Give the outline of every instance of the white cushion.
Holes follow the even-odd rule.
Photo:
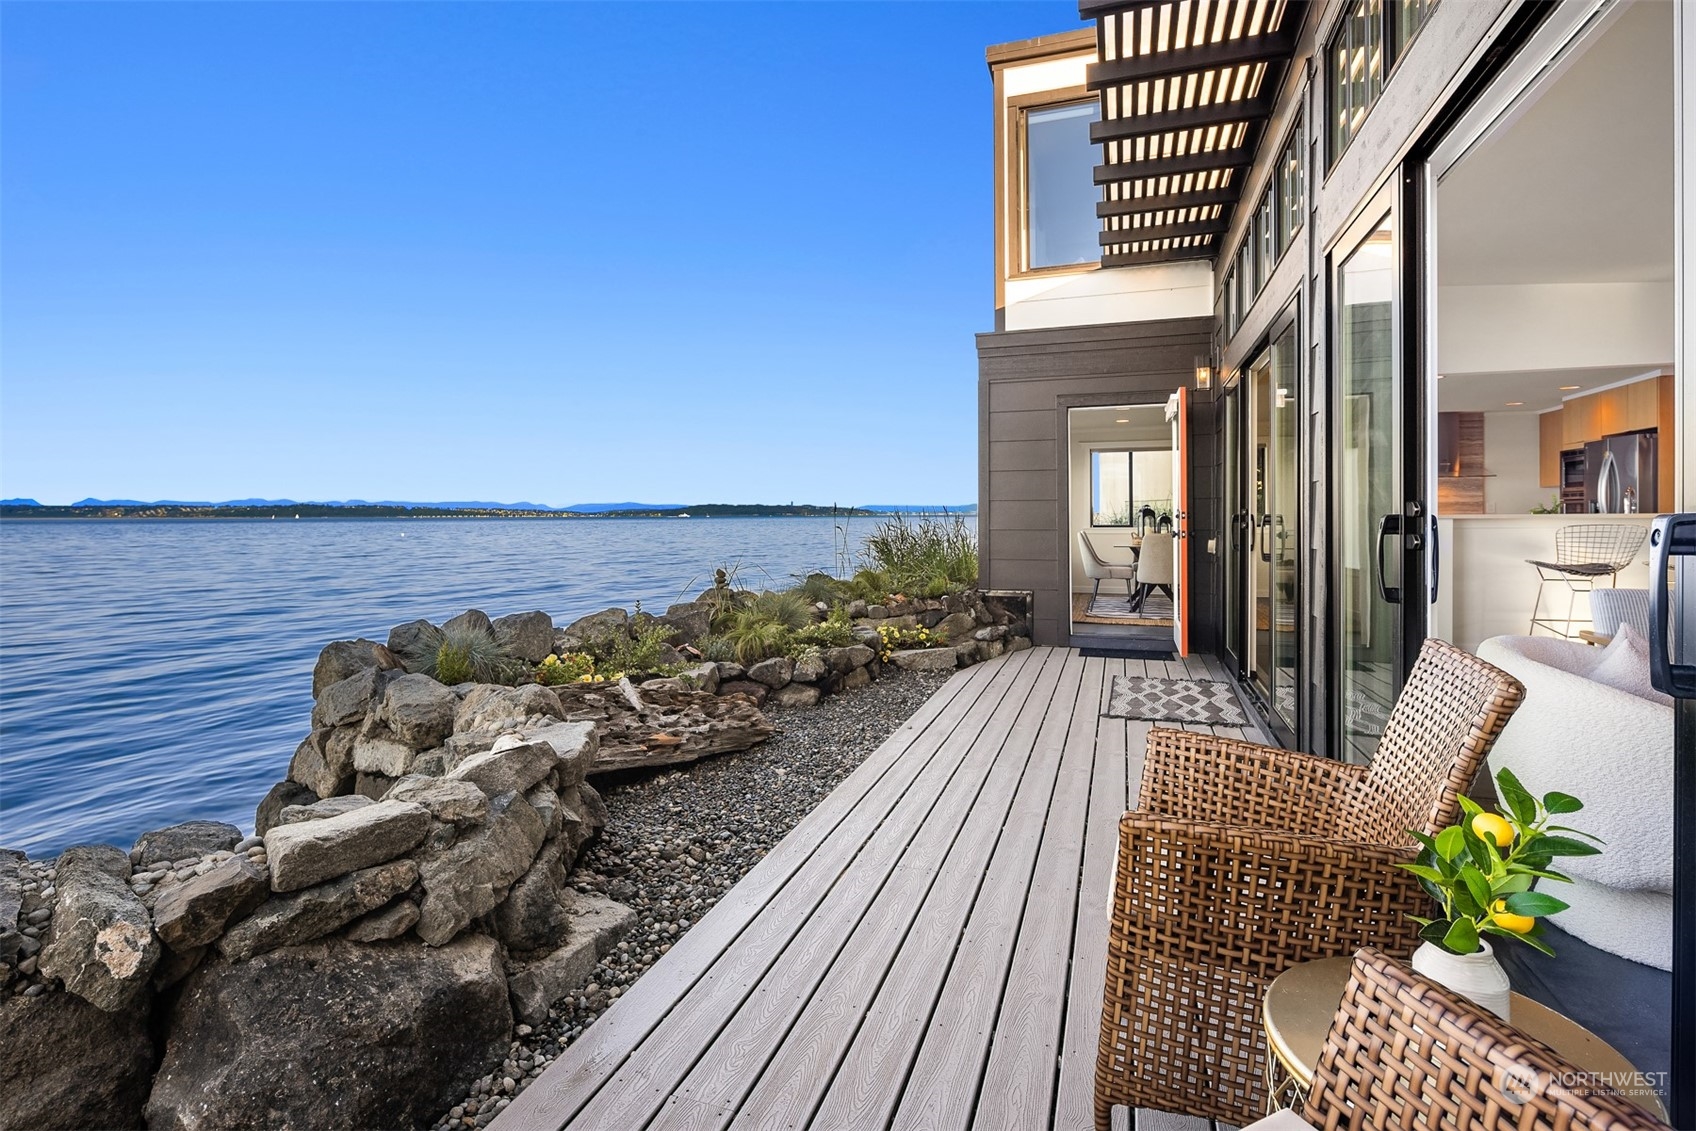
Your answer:
[[[1649,645],[1630,624],[1622,623],[1597,664],[1590,672],[1588,678],[1594,681],[1669,707],[1673,704],[1671,697],[1655,689],[1651,683]]]
[[[1241,1131],[1318,1131],[1294,1111],[1289,1109],[1281,1109],[1241,1129]]]

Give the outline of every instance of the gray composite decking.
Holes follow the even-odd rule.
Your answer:
[[[502,1131],[635,1131],[640,1128],[1088,1128],[1117,817],[1134,801],[1149,723],[1102,717],[1113,674],[1225,676],[1209,656],[1167,662],[1084,658],[1071,649],[1036,648],[961,671],[806,817],[491,1125]],[[1139,1111],[1139,1131],[1207,1131],[1205,1120]],[[1191,727],[1241,737],[1242,729]]]

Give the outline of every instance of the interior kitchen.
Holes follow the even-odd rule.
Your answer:
[[[1579,636],[1590,628],[1590,587],[1647,587],[1646,531],[1656,513],[1671,509],[1678,444],[1675,389],[1671,52],[1657,49],[1669,33],[1661,5],[1637,5],[1623,11],[1590,50],[1549,70],[1536,97],[1505,125],[1483,137],[1437,184],[1437,304],[1434,449],[1438,583],[1431,612],[1431,632],[1470,650],[1489,637],[1506,634]],[[1588,577],[1564,575],[1531,563],[1626,554],[1630,560]],[[1625,59],[1634,60],[1641,81],[1621,85],[1606,76]]]

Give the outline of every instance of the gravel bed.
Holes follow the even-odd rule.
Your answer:
[[[577,889],[599,891],[637,910],[638,925],[597,968],[580,996],[555,1003],[545,1024],[536,1029],[520,1024],[506,1058],[476,1082],[471,1093],[434,1125],[443,1130],[484,1126],[573,1042],[814,807],[944,684],[951,673],[900,673],[886,667],[884,676],[869,687],[828,697],[815,706],[772,712],[775,736],[755,749],[601,785],[611,820],[597,841],[585,849],[569,879]]]

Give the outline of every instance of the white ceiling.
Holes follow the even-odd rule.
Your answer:
[[[1672,279],[1674,238],[1674,71],[1673,5],[1659,0],[1637,0],[1518,119],[1465,158],[1443,181],[1438,192],[1439,285],[1644,281]]]
[[[1445,374],[1438,384],[1438,410],[1445,412],[1528,412],[1557,407],[1565,397],[1582,395],[1598,387],[1644,375],[1647,371],[1642,366],[1464,374]],[[1563,391],[1560,386],[1579,385],[1580,389]],[[1524,402],[1519,406],[1509,405],[1515,401]]]
[[[1076,443],[1122,443],[1144,449],[1170,447],[1171,431],[1162,405],[1143,406],[1072,409],[1069,415],[1071,440]],[[1118,423],[1122,419],[1128,423]]]

